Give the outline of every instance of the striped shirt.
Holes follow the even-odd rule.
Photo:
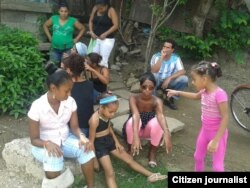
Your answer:
[[[202,110],[201,116],[202,124],[204,128],[211,130],[217,130],[219,127],[221,120],[221,116],[219,107],[219,103],[226,102],[228,101],[228,97],[226,92],[222,89],[219,86],[215,91],[211,93],[207,93],[204,89],[200,91],[201,95],[201,112]]]
[[[157,77],[162,80],[164,80],[172,75],[177,72],[181,70],[184,70],[184,67],[180,57],[176,54],[174,53],[173,52],[168,60],[163,60],[162,65],[158,73],[157,72],[158,76]],[[159,52],[155,54],[154,54],[152,58],[150,63],[151,67],[156,64],[159,59],[160,59],[161,55],[161,53]]]
[[[32,103],[31,107],[28,113],[28,117],[33,120],[39,122],[40,135],[40,139],[45,140],[49,140],[61,146],[61,143],[65,141],[68,137],[69,133],[69,128],[68,123],[71,117],[72,113],[72,112],[76,111],[77,108],[75,100],[70,96],[66,99],[68,100],[61,101],[59,109],[57,114],[54,110],[53,110],[48,101],[47,94],[48,93],[46,93]]]

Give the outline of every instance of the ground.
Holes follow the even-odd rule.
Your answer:
[[[158,152],[157,161],[169,167],[169,170],[193,171],[194,166],[193,159],[196,137],[200,127],[200,106],[199,101],[193,101],[182,98],[177,103],[179,109],[175,111],[165,108],[165,112],[167,116],[176,118],[181,121],[186,125],[184,129],[172,135],[173,149],[172,153],[167,155],[162,147]],[[230,114],[228,146],[225,161],[225,171],[250,171],[250,159],[249,161],[250,151],[249,147],[250,139],[250,132],[246,132],[237,126]],[[249,57],[245,65],[238,65],[234,62],[231,61],[224,56],[224,60],[221,64],[223,73],[223,76],[218,80],[218,84],[228,92],[229,96],[232,91],[238,84],[249,83],[250,67]],[[3,152],[4,144],[16,138],[20,138],[28,136],[27,118],[15,119],[8,116],[1,115],[0,118],[0,151]],[[11,172],[6,169],[4,161],[0,154],[0,187],[5,188],[19,187],[24,188],[39,187],[39,183],[21,173],[17,175],[15,173]],[[137,73],[141,71],[137,68],[143,66],[143,62],[134,62],[122,69],[123,71],[124,78],[130,73],[135,71]],[[185,60],[184,62],[187,70],[187,74],[189,74],[191,66],[196,62]],[[208,156],[206,170],[211,170],[211,163],[210,156]],[[188,90],[193,91],[193,88],[190,82]],[[139,63],[142,66],[138,66]]]

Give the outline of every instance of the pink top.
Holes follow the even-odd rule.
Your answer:
[[[65,101],[61,101],[58,113],[57,115],[48,102],[47,93],[46,93],[32,103],[32,105],[28,113],[28,117],[33,120],[39,122],[40,134],[40,139],[45,140],[49,140],[59,145],[60,146],[62,142],[64,142],[68,137],[69,132],[69,128],[68,123],[71,117],[72,113],[72,112],[76,111],[77,108],[75,100],[70,96]]]
[[[203,127],[210,130],[217,130],[219,127],[221,120],[221,116],[218,104],[223,102],[227,102],[228,101],[228,97],[226,92],[222,89],[220,87],[216,87],[218,88],[213,92],[211,93],[207,93],[204,89],[200,91],[201,95],[201,111],[202,109],[201,118]]]

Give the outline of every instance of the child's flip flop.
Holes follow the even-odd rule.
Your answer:
[[[155,168],[157,165],[158,164],[154,161],[149,161],[148,165],[152,168]]]

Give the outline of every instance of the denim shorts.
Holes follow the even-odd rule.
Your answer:
[[[93,151],[85,152],[84,151],[84,146],[81,147],[83,148],[79,148],[79,139],[73,135],[71,133],[70,136],[62,143],[61,147],[62,153],[63,151],[63,156],[59,157],[53,156],[49,156],[47,150],[44,148],[32,146],[32,153],[36,160],[37,160],[43,163],[43,167],[44,171],[50,171],[54,172],[63,170],[64,162],[64,157],[77,159],[77,160],[81,165],[86,163],[96,156],[95,155]]]

